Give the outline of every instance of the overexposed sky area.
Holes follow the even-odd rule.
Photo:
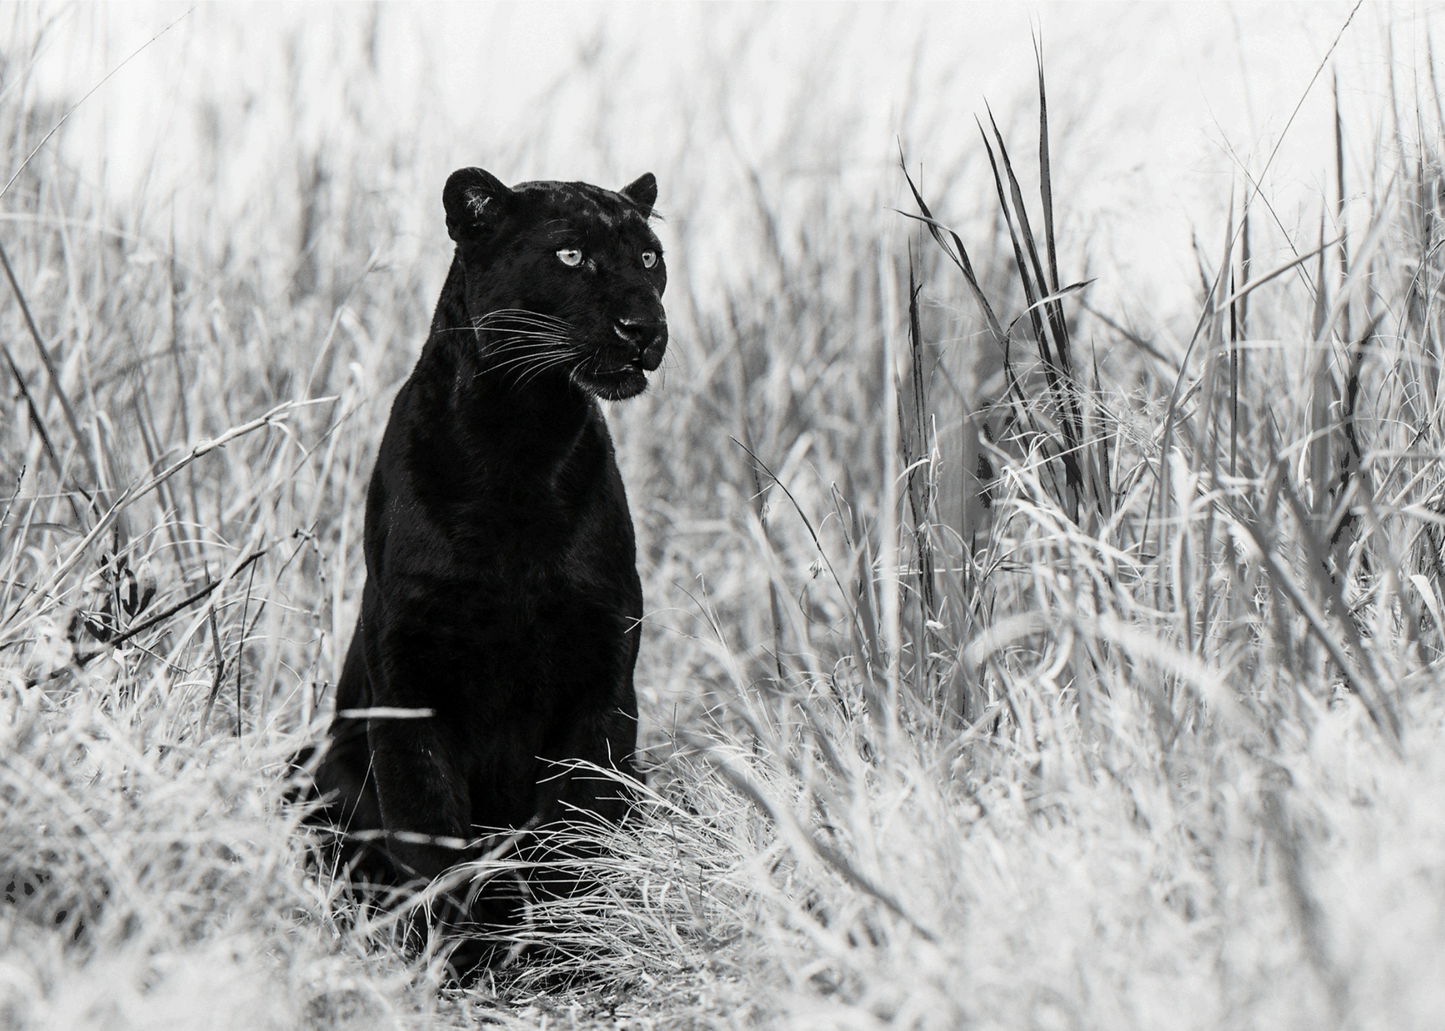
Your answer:
[[[1367,191],[1369,170],[1396,146],[1390,111],[1393,74],[1401,118],[1413,122],[1415,96],[1429,96],[1425,39],[1440,15],[1437,5],[1362,5],[1319,80],[1305,93],[1353,5],[1314,2],[1267,4],[452,4],[340,5],[115,3],[28,6],[10,11],[13,39],[53,20],[32,70],[40,94],[75,99],[159,30],[178,22],[99,89],[75,115],[65,154],[107,195],[185,224],[190,211],[216,212],[276,186],[278,156],[298,146],[345,146],[363,154],[374,139],[378,164],[415,165],[417,232],[426,232],[445,173],[462,164],[484,164],[504,179],[580,177],[615,186],[652,167],[662,181],[661,208],[679,211],[725,253],[741,189],[723,189],[748,164],[765,169],[764,186],[785,191],[788,179],[835,174],[885,208],[905,205],[896,152],[900,141],[913,165],[967,168],[978,189],[946,198],[939,213],[966,223],[991,191],[974,120],[989,103],[1018,154],[1034,153],[1034,32],[1041,34],[1046,54],[1061,218],[1090,275],[1117,274],[1123,292],[1184,304],[1196,281],[1189,234],[1214,235],[1242,166],[1258,175],[1277,146],[1264,186],[1288,232],[1317,226],[1323,197],[1333,202],[1333,78],[1338,77],[1353,192]],[[225,184],[201,196],[197,184],[211,179]]]

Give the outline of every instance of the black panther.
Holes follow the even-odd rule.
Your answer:
[[[620,820],[629,802],[618,781],[573,770],[574,760],[633,774],[637,714],[633,679],[643,601],[627,498],[598,399],[621,400],[640,394],[663,359],[668,330],[661,298],[668,278],[660,242],[649,225],[658,185],[649,173],[616,192],[578,182],[525,182],[509,188],[481,168],[453,172],[443,190],[446,224],[456,250],[422,354],[392,407],[367,494],[364,537],[366,576],[361,608],[336,692],[337,713],[314,775],[319,821],[337,830],[340,857],[372,882],[395,885],[425,881],[482,852],[485,835],[586,817]],[[477,902],[451,899],[459,922],[477,918]],[[352,710],[413,709],[408,718],[348,715]]]

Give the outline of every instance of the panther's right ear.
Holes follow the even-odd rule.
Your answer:
[[[652,172],[647,172],[618,192],[633,203],[644,218],[650,218],[656,200],[658,189],[655,177]]]
[[[457,170],[450,175],[443,190],[443,197],[448,233],[453,240],[459,243],[473,239],[498,221],[512,196],[512,191],[495,177],[483,169],[472,167]]]

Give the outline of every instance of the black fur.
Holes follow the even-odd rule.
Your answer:
[[[661,360],[668,336],[661,298],[667,278],[659,243],[648,224],[657,189],[650,173],[616,193],[584,183],[530,182],[509,189],[487,172],[472,167],[452,174],[442,196],[456,251],[422,355],[394,403],[367,494],[364,541],[367,575],[361,610],[340,680],[330,742],[314,774],[323,820],[342,830],[341,855],[370,880],[391,884],[432,877],[481,851],[475,842],[490,832],[554,823],[576,809],[616,821],[627,807],[615,781],[567,773],[566,761],[581,760],[631,773],[637,731],[633,674],[643,605],[631,519],[607,428],[596,398],[621,399],[640,393]],[[349,718],[344,711],[379,707],[431,710],[427,718]],[[474,842],[468,848],[395,836],[398,831]]]

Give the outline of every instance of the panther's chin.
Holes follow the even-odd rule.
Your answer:
[[[582,388],[596,397],[608,401],[617,401],[629,399],[643,393],[648,385],[645,373],[639,369],[634,368],[608,373],[596,373],[577,376],[577,382]]]

